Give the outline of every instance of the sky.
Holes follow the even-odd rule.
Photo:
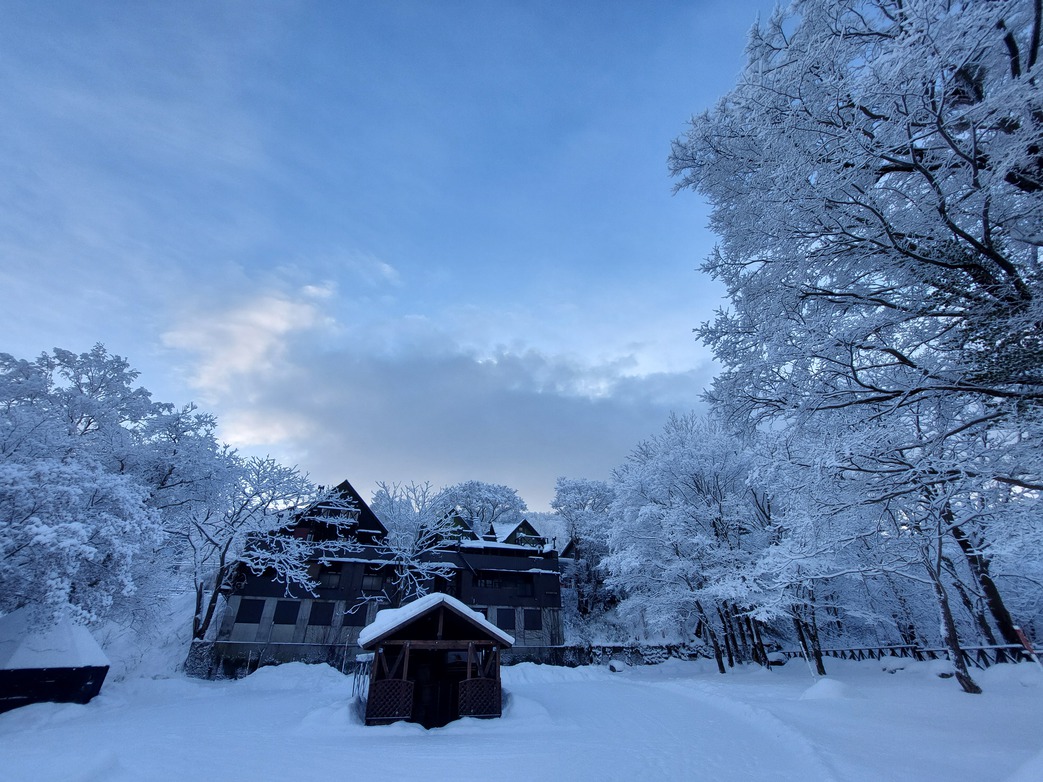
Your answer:
[[[741,0],[673,2],[279,2],[77,3],[4,1],[0,15],[0,350],[28,360],[56,346],[82,353],[98,342],[130,361],[156,400],[197,405],[219,417],[221,438],[248,454],[271,454],[329,485],[347,477],[367,497],[377,482],[481,480],[515,487],[533,510],[548,510],[557,477],[607,479],[637,443],[659,431],[670,412],[697,409],[715,370],[711,355],[691,333],[723,303],[723,290],[697,270],[714,245],[705,204],[694,193],[674,193],[665,160],[689,117],[710,108],[737,80],[748,30],[773,4]]]

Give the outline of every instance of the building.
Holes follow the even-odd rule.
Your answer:
[[[400,720],[416,721],[428,728],[442,726],[459,717],[499,717],[502,712],[502,695],[500,677],[500,652],[513,646],[513,637],[489,622],[480,612],[473,611],[455,598],[445,594],[431,593],[399,608],[382,610],[374,622],[365,628],[359,638],[360,647],[370,652],[368,686],[365,693],[365,720],[367,725],[383,724]]]
[[[65,615],[54,623],[37,626],[27,606],[0,617],[0,713],[25,705],[41,702],[68,702],[85,704],[99,693],[110,667],[109,660],[86,627],[76,625]]]
[[[226,607],[214,646],[214,659],[227,670],[253,667],[260,661],[281,662],[295,660],[326,661],[343,668],[356,657],[359,634],[380,609],[391,606],[393,570],[389,555],[381,546],[388,533],[385,527],[347,480],[334,488],[341,502],[314,505],[299,515],[292,533],[315,543],[312,577],[319,583],[314,596],[298,588],[288,595],[285,585],[267,574],[240,573],[226,597]],[[530,523],[524,520],[510,528],[478,532],[464,518],[456,518],[453,539],[437,556],[449,574],[428,584],[429,591],[450,595],[516,639],[516,648],[559,646],[564,642],[561,609],[560,572],[557,553]],[[353,542],[350,552],[332,551],[331,544],[347,535]],[[323,519],[336,520],[341,526],[340,532]]]

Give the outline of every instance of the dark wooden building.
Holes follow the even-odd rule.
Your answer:
[[[359,651],[358,640],[361,629],[373,620],[378,610],[391,606],[393,569],[380,545],[388,531],[347,480],[335,488],[344,501],[328,508],[314,507],[301,514],[294,533],[316,543],[312,574],[319,585],[314,596],[302,591],[287,595],[285,587],[270,575],[242,572],[229,594],[213,652],[228,673],[263,662],[326,661],[343,668],[352,662]],[[560,573],[557,553],[530,523],[524,521],[501,531],[473,530],[466,519],[458,519],[459,530],[451,545],[437,555],[450,574],[429,584],[429,591],[450,595],[517,639],[516,647],[546,647],[564,643],[561,610]],[[325,546],[336,533],[321,520],[335,515],[358,545],[350,554],[331,556]],[[345,511],[345,503],[355,506]]]
[[[366,725],[374,725],[403,720],[418,722],[426,728],[439,727],[461,717],[500,717],[502,710],[502,694],[500,678],[500,651],[513,645],[513,637],[489,622],[483,616],[451,596],[435,592],[399,608],[380,610],[372,624],[365,628],[359,638],[360,648],[373,651],[365,711]]]
[[[109,661],[86,627],[73,624],[68,618],[40,629],[36,628],[28,608],[22,608],[0,618],[0,713],[28,704],[42,702],[63,702],[86,703],[98,694],[109,669]]]

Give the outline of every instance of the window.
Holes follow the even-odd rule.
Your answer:
[[[496,574],[485,571],[479,571],[476,582],[476,587],[486,589],[496,589],[500,588],[501,584],[500,578]]]
[[[524,597],[533,597],[535,593],[534,584],[534,580],[532,576],[520,576],[515,583],[516,595]]]
[[[316,601],[312,603],[309,615],[308,624],[312,626],[328,626],[332,624],[333,613],[335,604],[331,601]]]
[[[337,589],[340,587],[341,575],[339,566],[332,566],[327,568],[323,568],[320,572],[317,579],[320,589]]]
[[[276,624],[296,624],[299,613],[300,605],[299,601],[289,600],[280,600],[277,603],[273,621]]]
[[[353,612],[346,612],[343,617],[343,625],[349,627],[361,627],[366,625],[366,621],[367,611],[365,606],[361,606]]]
[[[496,624],[500,629],[513,631],[516,627],[515,612],[514,608],[498,608],[496,615]]]
[[[265,600],[247,599],[242,599],[239,605],[235,621],[239,623],[259,624],[265,603]]]
[[[542,616],[542,611],[539,609],[525,609],[523,615],[524,629],[527,631],[540,631],[543,629]]]
[[[384,582],[383,575],[379,573],[368,573],[363,575],[362,586],[362,590],[376,592],[382,591]]]

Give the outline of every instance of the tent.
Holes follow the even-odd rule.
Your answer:
[[[86,703],[98,694],[110,666],[110,662],[87,628],[73,623],[67,616],[48,626],[36,627],[30,608],[21,608],[0,618],[0,713],[30,703],[49,701]]]

